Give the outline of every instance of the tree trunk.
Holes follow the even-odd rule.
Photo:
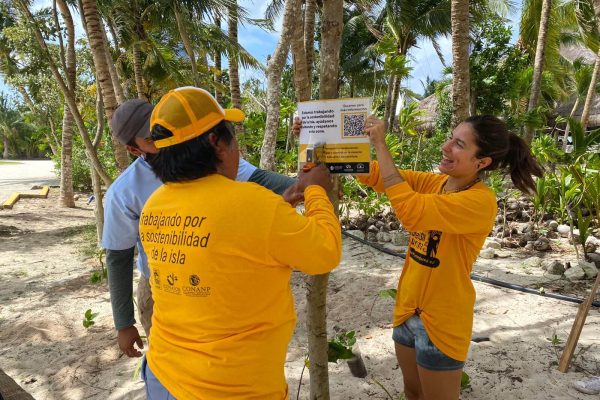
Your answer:
[[[326,299],[329,273],[309,277],[307,295],[307,324],[310,365],[310,400],[329,400],[328,353]],[[319,91],[320,99],[332,99],[338,97],[338,86],[339,60],[343,22],[343,0],[323,0],[323,7],[321,33],[321,53],[320,84]],[[339,215],[339,176],[333,178],[333,190],[328,194],[338,215]]]
[[[192,72],[192,76],[194,85],[198,87],[200,85],[198,75],[196,62],[195,55],[191,41],[186,28],[184,20],[184,16],[179,8],[178,3],[180,3],[176,0],[172,2],[177,25],[177,28],[183,43],[186,52],[190,61]]]
[[[72,158],[74,118],[69,108],[68,104],[64,104],[62,131],[61,171],[60,176],[60,200],[62,207],[75,208],[72,172]],[[68,87],[71,92],[75,93],[76,69],[75,38],[75,33],[73,21],[70,11],[64,0],[56,0],[61,12],[67,31],[67,45],[64,60],[64,66],[66,81]]]
[[[103,181],[107,186],[111,184],[112,180],[104,170],[95,152],[86,127],[82,117],[78,109],[74,93],[70,91],[59,71],[51,55],[47,45],[41,33],[40,29],[25,0],[15,0],[15,2],[24,16],[32,25],[33,32],[40,47],[42,52],[46,58],[49,66],[72,113],[76,124],[86,148],[90,153],[91,161],[101,177]]]
[[[452,71],[453,78],[452,85],[452,105],[453,109],[452,118],[452,126],[453,128],[469,116],[470,96],[469,52],[469,0],[452,0],[451,5],[452,47]]]
[[[595,64],[589,87],[587,93],[581,118],[581,124],[584,131],[586,130],[588,124],[590,112],[591,110],[595,95],[598,78],[600,71],[600,49],[596,56]]]
[[[112,57],[109,43],[104,24],[102,20],[100,20],[100,25],[101,31],[103,35],[103,39],[105,44],[105,51],[107,58],[107,62],[117,102],[119,105],[123,103],[127,100],[122,85],[121,85],[115,64],[115,62]]]
[[[146,96],[144,94],[144,87],[142,69],[141,51],[138,43],[136,43],[132,46],[133,58],[133,65],[136,90],[138,99],[146,99]]]
[[[115,43],[115,50],[119,56],[116,57],[117,61],[120,57],[119,55],[121,52],[121,47],[119,43],[119,37],[118,37],[114,23],[111,18],[106,17],[106,23],[108,27],[112,37]],[[119,82],[123,82],[122,88],[123,90],[123,95],[126,100],[130,98],[128,89],[122,68],[122,64],[120,63],[114,67],[117,74],[118,80]]]
[[[397,76],[394,83],[393,88],[392,98],[392,102],[390,110],[389,123],[389,130],[392,131],[394,130],[395,126],[396,111],[400,94],[401,78],[400,76]]]
[[[305,101],[310,100],[311,94],[311,87],[309,77],[309,73],[307,69],[307,52],[305,49],[304,25],[300,23],[295,23],[293,27],[291,42],[290,44],[293,58],[294,80],[297,101]],[[295,1],[294,13],[300,16],[302,12],[301,1]]]
[[[305,0],[304,21],[304,46],[306,54],[306,65],[308,77],[309,92],[310,92],[309,98],[312,98],[312,73],[314,61],[314,52],[315,54],[314,46],[315,26],[315,22],[317,5],[316,0]]]
[[[3,140],[3,147],[4,145],[3,152],[3,159],[8,159],[9,157],[9,142],[8,137],[5,133],[3,136],[2,134]]]
[[[564,134],[563,139],[563,146],[562,144],[563,151],[566,151],[568,135],[569,135],[570,127],[570,121],[567,121],[567,123]],[[569,118],[573,118],[574,114],[579,106],[580,100],[579,96],[577,96],[575,103],[569,116]]]
[[[273,171],[275,168],[275,158],[276,142],[279,124],[280,98],[280,89],[282,72],[285,66],[289,47],[292,35],[293,27],[296,16],[294,13],[296,0],[286,0],[284,10],[282,29],[280,39],[276,47],[273,55],[267,63],[267,117],[264,136],[261,150],[260,169]]]
[[[552,0],[543,0],[536,50],[531,91],[527,111],[529,112],[533,111],[538,105],[541,88],[542,76],[544,64],[545,50],[547,39],[549,18],[552,5]],[[534,136],[534,127],[530,125],[525,125],[525,141],[530,145]]]
[[[231,100],[233,107],[240,109],[242,108],[240,83],[239,72],[239,64],[237,52],[229,57],[229,69],[230,91]],[[228,34],[230,41],[234,44],[238,45],[238,15],[237,4],[232,4],[228,10]],[[237,138],[239,142],[239,150],[242,156],[246,159],[247,153],[246,145],[243,139],[244,131],[243,122],[234,124],[236,138]]]
[[[393,93],[393,88],[395,87],[395,83],[398,78],[394,75],[390,75],[387,91],[386,98],[384,105],[384,121],[385,131],[387,132],[389,128],[389,123],[391,112],[392,101]]]
[[[220,105],[222,101],[222,94],[220,89],[221,83],[222,59],[221,50],[217,49],[214,55],[214,65],[215,63],[214,69],[213,80],[215,83],[215,92],[214,90],[215,95],[214,98]],[[221,28],[221,20],[218,16],[215,19],[215,24],[220,31]]]
[[[45,135],[52,152],[53,156],[55,156],[55,157],[60,155],[60,147],[58,144],[58,142],[55,129],[54,124],[51,117],[48,117],[48,124],[50,128],[50,131],[49,135],[46,131]]]
[[[82,0],[81,5],[85,23],[86,31],[92,54],[96,75],[96,79],[103,98],[104,110],[107,121],[111,121],[114,112],[118,105],[116,99],[113,83],[107,61],[110,56],[106,51],[107,45],[104,39],[105,35],[98,12],[95,0]],[[111,137],[117,164],[120,171],[126,169],[129,164],[129,160],[125,147],[118,142],[111,132]],[[103,115],[98,115],[97,118],[101,119]]]

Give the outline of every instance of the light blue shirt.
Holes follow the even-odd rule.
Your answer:
[[[251,176],[257,169],[258,168],[245,160],[241,158],[240,157],[237,176],[236,180],[245,182],[249,180]]]
[[[113,250],[125,250],[137,245],[138,253],[137,266],[142,276],[149,277],[149,270],[146,256],[139,238],[139,220],[144,204],[150,196],[162,183],[153,172],[150,166],[142,157],[138,157],[113,183],[109,188],[105,196],[104,225],[102,241],[102,248]],[[250,177],[257,167],[240,158],[237,181],[248,181]]]

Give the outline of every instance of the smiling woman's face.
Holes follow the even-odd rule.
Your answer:
[[[467,177],[477,174],[480,161],[476,156],[479,149],[476,144],[475,139],[475,133],[469,123],[463,122],[454,129],[450,137],[442,146],[442,159],[439,165],[440,172],[455,177]]]

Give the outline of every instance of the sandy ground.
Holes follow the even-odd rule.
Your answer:
[[[19,201],[12,210],[0,210],[0,331],[0,367],[37,399],[144,399],[143,383],[134,376],[138,361],[121,355],[116,344],[106,283],[92,284],[89,280],[90,274],[99,268],[98,260],[82,252],[93,236],[93,211],[81,198],[74,209],[63,209],[57,205],[58,189],[53,189],[48,199],[27,199]],[[577,312],[574,304],[475,283],[478,298],[475,311],[474,335],[489,337],[489,341],[472,344],[466,371],[471,377],[471,388],[463,392],[462,399],[589,399],[597,397],[581,394],[569,387],[572,381],[600,371],[600,315],[597,309],[592,309],[580,339],[573,367],[567,375],[557,372],[557,363]],[[346,363],[330,364],[331,399],[400,399],[402,391],[401,373],[395,362],[390,324],[393,300],[378,297],[379,290],[396,287],[403,261],[345,237],[343,263],[331,274],[328,297],[328,316],[330,336],[339,331],[357,330],[358,341],[369,375],[363,379],[352,377]],[[295,273],[292,280],[298,315],[296,331],[290,344],[285,368],[290,388],[290,399],[295,399],[307,349],[306,332],[304,323],[305,295],[303,276]],[[506,259],[482,260],[474,267],[477,272],[514,282],[548,279],[541,273],[526,271],[505,263],[526,256],[517,254]],[[87,308],[98,314],[95,325],[86,330],[81,323]],[[308,376],[305,371],[299,399],[308,399]],[[549,340],[555,333],[560,341],[555,348]]]
[[[54,171],[54,163],[50,160],[0,160],[0,204],[7,200],[13,192],[29,192],[33,185],[59,185],[59,181]]]

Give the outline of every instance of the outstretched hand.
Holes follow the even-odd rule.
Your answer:
[[[134,347],[134,343],[138,345],[139,350],[144,348],[143,342],[136,327],[134,325],[129,327],[125,328],[118,331],[118,344],[120,349],[123,353],[129,357],[141,357],[142,353]]]

